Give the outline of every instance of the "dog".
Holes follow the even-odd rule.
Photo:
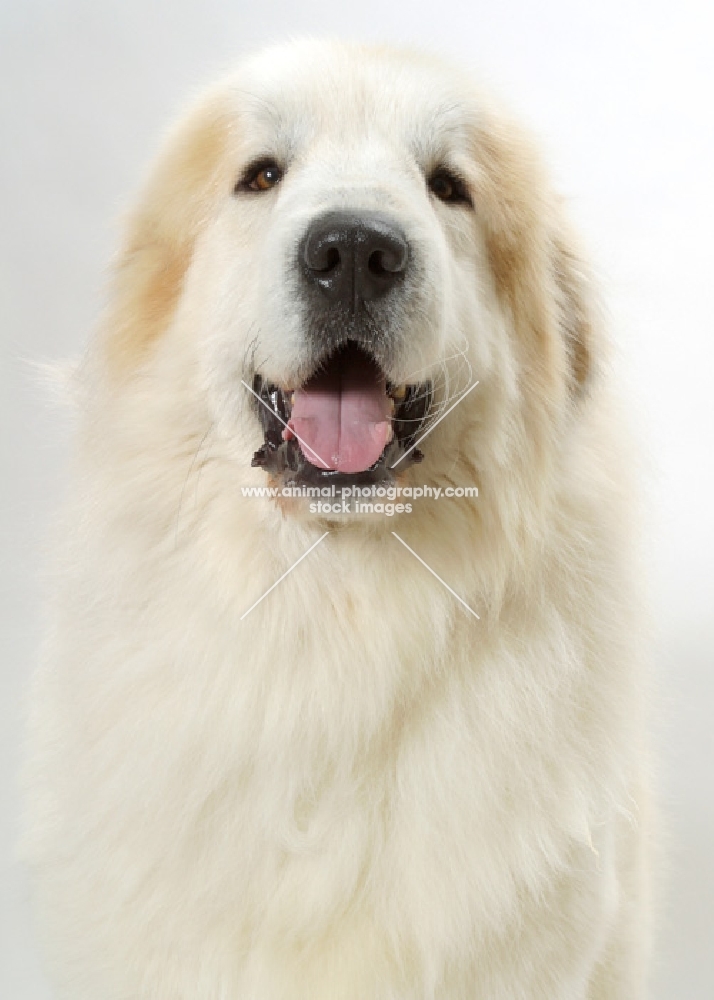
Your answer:
[[[649,945],[651,842],[642,616],[633,544],[632,463],[597,290],[532,138],[466,73],[431,55],[345,43],[303,40],[261,51],[200,97],[167,136],[126,225],[103,316],[73,380],[78,415],[72,482],[57,526],[47,638],[31,696],[24,852],[33,873],[39,930],[61,996],[73,1000],[631,1000],[644,996]]]

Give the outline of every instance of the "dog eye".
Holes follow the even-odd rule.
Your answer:
[[[236,186],[236,191],[243,190],[247,191],[260,192],[268,191],[277,185],[283,177],[284,172],[274,160],[261,160],[260,162],[252,164],[246,171]]]
[[[430,190],[438,199],[446,203],[455,204],[461,203],[471,205],[471,200],[466,185],[459,177],[442,168],[435,171],[429,179],[428,184]]]

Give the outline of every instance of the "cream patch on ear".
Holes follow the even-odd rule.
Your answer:
[[[192,115],[170,134],[149,177],[137,207],[129,216],[124,244],[115,267],[108,308],[103,325],[105,356],[112,374],[122,377],[136,368],[152,345],[168,326],[179,299],[196,238],[203,222],[210,214],[215,199],[223,190],[223,174],[227,172],[226,153],[231,124],[227,110],[214,101],[197,106]]]
[[[590,284],[574,243],[562,223],[560,208],[547,183],[538,155],[529,138],[507,120],[488,121],[476,134],[474,154],[476,169],[472,179],[476,209],[485,225],[489,259],[498,294],[511,313],[529,371],[540,373],[543,389],[554,391],[557,380],[564,376],[575,395],[585,386],[592,367],[593,328]]]
[[[527,134],[505,118],[484,113],[485,117],[474,135],[472,187],[475,209],[484,228],[487,250],[497,293],[510,317],[515,336],[514,346],[519,355],[524,379],[534,400],[548,400],[549,404],[557,407],[564,393],[565,353],[555,331],[552,295],[552,275],[547,224],[552,199],[538,155]]]
[[[586,386],[592,371],[594,334],[592,315],[593,308],[588,298],[592,295],[584,265],[571,245],[559,234],[553,241],[553,266],[559,295],[558,300],[561,328],[569,355],[575,394],[580,394]]]

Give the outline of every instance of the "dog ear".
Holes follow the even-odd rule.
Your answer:
[[[552,239],[551,257],[556,289],[559,327],[566,347],[570,365],[572,394],[577,397],[585,391],[593,373],[594,363],[594,319],[596,308],[593,298],[592,285],[584,263],[580,257],[569,234],[561,226]]]
[[[575,249],[576,245],[562,221],[561,206],[552,194],[539,154],[530,136],[503,114],[485,109],[475,133],[473,159],[475,168],[470,179],[475,203],[484,226],[486,243],[497,292],[513,318],[527,371],[555,398],[557,392],[556,384],[564,375],[572,397],[581,394],[592,372],[593,318],[594,312],[588,274]]]
[[[167,136],[141,193],[137,206],[128,216],[125,223],[123,243],[114,266],[110,286],[109,300],[100,335],[105,360],[112,376],[125,376],[137,367],[169,324],[179,300],[186,272],[191,260],[196,239],[218,196],[230,190],[230,177],[224,177],[227,168],[225,152],[230,134],[230,120],[223,102],[208,98],[196,105]]]

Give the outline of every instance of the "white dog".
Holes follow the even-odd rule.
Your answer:
[[[530,140],[464,76],[434,58],[377,48],[311,41],[268,50],[203,97],[169,136],[129,222],[104,322],[77,376],[80,420],[74,484],[59,534],[52,627],[33,696],[26,852],[35,871],[39,914],[61,996],[77,1000],[631,1000],[642,997],[648,935],[647,782],[641,715],[640,630],[630,537],[628,465],[591,287]]]

